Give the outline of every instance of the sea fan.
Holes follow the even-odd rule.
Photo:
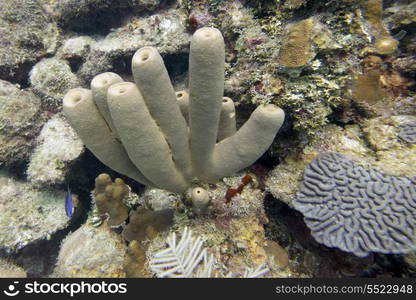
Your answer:
[[[179,242],[176,241],[176,234],[172,233],[167,239],[168,248],[165,249],[155,254],[150,261],[150,268],[158,277],[162,278],[166,277],[177,278],[202,277],[210,277],[215,263],[213,255],[208,255],[207,250],[201,246],[203,246],[203,241],[201,237],[193,238],[192,235],[192,231],[186,226]]]
[[[243,278],[258,278],[264,275],[270,271],[265,264],[261,264],[263,265],[259,265],[256,269],[254,269],[247,267],[245,272],[243,276]]]

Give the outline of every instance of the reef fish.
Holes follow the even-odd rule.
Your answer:
[[[69,218],[70,217],[73,215],[74,209],[72,198],[72,195],[68,184],[66,195],[65,193],[65,208],[66,214]]]

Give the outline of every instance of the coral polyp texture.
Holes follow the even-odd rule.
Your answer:
[[[284,119],[284,111],[272,104],[258,106],[246,123],[235,133],[235,116],[234,104],[231,99],[223,97],[225,53],[224,40],[219,30],[212,28],[201,28],[194,33],[191,42],[189,62],[189,91],[175,93],[162,58],[155,47],[143,47],[136,52],[132,60],[132,71],[135,83],[125,81],[115,73],[104,73],[96,76],[91,83],[91,90],[79,88],[71,90],[64,96],[63,109],[68,119],[87,147],[107,166],[144,184],[179,193],[184,192],[194,178],[207,182],[214,182],[249,166],[265,152],[271,144]]]
[[[312,17],[293,24],[288,25],[286,29],[287,31],[287,35],[285,40],[279,52],[278,62],[281,66],[292,68],[296,67],[300,67],[306,64],[313,56],[311,48],[311,42],[313,26],[314,22]]]
[[[398,136],[405,141],[411,144],[416,144],[416,121],[412,122],[406,123],[400,126],[401,130]]]
[[[306,224],[311,230],[312,236],[319,242],[329,247],[336,247],[344,251],[351,252],[360,257],[367,256],[370,252],[391,253],[405,253],[416,249],[416,177],[402,177],[385,175],[374,169],[367,169],[346,156],[335,153],[325,153],[314,159],[306,168],[297,198],[293,203],[294,207],[302,213]]]

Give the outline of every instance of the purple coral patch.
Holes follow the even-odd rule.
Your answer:
[[[366,169],[346,156],[335,153],[326,153],[317,157],[306,167],[294,207],[304,215],[305,222],[311,230],[311,234],[318,242],[330,247],[336,247],[344,251],[351,252],[360,257],[367,255],[371,252],[392,253],[405,253],[416,249],[416,177],[402,177],[385,175],[373,169]]]

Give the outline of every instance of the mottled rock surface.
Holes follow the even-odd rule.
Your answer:
[[[33,186],[26,182],[17,181],[3,173],[0,173],[0,183],[1,187],[0,194],[0,211],[2,212],[0,216],[0,248],[5,251],[10,253],[15,252],[27,245],[40,239],[48,239],[52,234],[68,225],[69,218],[67,217],[63,206],[64,192],[58,191],[38,190]]]
[[[0,78],[6,80],[22,83],[26,83],[28,76],[28,72],[33,64],[41,58],[47,55],[53,54],[58,46],[59,36],[58,28],[44,11],[37,1],[33,0],[18,1],[12,0],[4,0],[0,2]]]
[[[46,58],[48,59],[43,59],[32,68],[29,79],[34,93],[40,97],[42,102],[42,106],[50,110],[59,110],[61,106],[63,97],[68,90],[79,86],[80,83],[76,76],[72,72],[70,67],[67,61],[54,58]]]
[[[23,278],[27,276],[26,272],[20,267],[15,265],[9,261],[8,261],[4,259],[0,258],[0,278]]]
[[[106,224],[99,227],[92,227],[91,225],[85,224],[67,237],[62,243],[55,269],[51,277],[85,277],[89,278],[102,277],[125,277],[125,273],[123,268],[123,264],[125,252],[125,246],[121,236],[112,231]]]
[[[40,101],[33,93],[19,89],[18,87],[7,81],[0,80],[0,165],[10,165],[14,163],[20,163],[27,160],[35,143],[35,139],[45,121],[45,117],[41,114]]]
[[[53,117],[45,124],[36,140],[37,145],[30,159],[27,171],[28,179],[34,184],[42,186],[54,184],[59,184],[63,183],[72,163],[80,156],[84,149],[83,143],[63,117],[58,114]]]

